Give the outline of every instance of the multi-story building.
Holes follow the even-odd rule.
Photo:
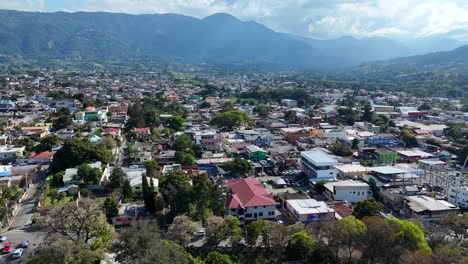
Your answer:
[[[300,222],[304,224],[308,224],[314,222],[319,222],[330,221],[335,218],[335,211],[331,208],[323,201],[317,201],[313,199],[299,199],[295,200],[286,200],[286,210],[287,214],[291,221],[296,222]]]
[[[354,203],[360,200],[365,199],[370,197],[370,192],[369,185],[365,182],[350,180],[345,180],[347,181],[329,182],[325,184],[325,194],[329,196],[331,199],[345,201]]]
[[[333,167],[339,163],[334,159],[327,154],[323,152],[319,151],[307,151],[305,152],[301,152],[301,160],[302,172],[309,178],[313,179],[314,181],[329,180],[335,178],[337,174],[336,169]]]
[[[229,189],[227,196],[227,203],[226,214],[236,216],[243,224],[260,219],[275,219],[275,209],[276,203],[268,192],[267,193],[264,187],[257,179],[251,178],[244,178],[242,179],[235,179],[227,180],[226,184]]]
[[[451,186],[448,191],[447,197],[449,203],[453,204],[462,208],[467,208],[468,210],[468,186]]]

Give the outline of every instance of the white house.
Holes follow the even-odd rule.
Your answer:
[[[288,106],[294,107],[292,106],[297,106],[297,100],[287,99],[282,99],[281,102],[281,104]]]
[[[345,181],[331,182],[327,182],[325,185],[325,194],[334,200],[348,201],[354,203],[360,200],[365,199],[370,197],[370,192],[369,185],[365,182],[350,180]]]
[[[335,178],[337,174],[336,169],[333,167],[339,163],[334,159],[327,154],[321,151],[307,151],[305,152],[301,152],[301,161],[302,171],[306,176],[314,181],[329,180]]]
[[[236,216],[242,223],[246,223],[260,219],[275,219],[275,209],[276,203],[268,192],[267,193],[263,185],[255,178],[244,178],[242,179],[232,179],[226,181],[226,185],[230,189],[227,195],[227,203],[226,214]]]

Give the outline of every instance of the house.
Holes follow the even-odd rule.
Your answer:
[[[52,162],[55,152],[51,152],[47,151],[46,152],[42,152],[28,159],[27,162],[29,164],[43,164]]]
[[[249,159],[255,161],[266,160],[266,151],[263,149],[254,145],[249,145],[245,147],[245,149]]]
[[[335,200],[345,201],[355,203],[360,200],[365,199],[370,197],[370,192],[369,185],[365,182],[350,180],[345,180],[347,181],[328,182],[324,185],[325,187],[325,194],[332,199]]]
[[[161,152],[157,157],[156,160],[159,164],[163,165],[167,165],[174,164],[175,162],[175,152],[177,151],[171,150]]]
[[[0,165],[0,177],[5,177],[13,175],[12,166],[10,165]]]
[[[19,158],[23,156],[25,151],[25,147],[24,146],[20,147],[15,147],[8,145],[1,145],[0,148],[0,161],[13,160]]]
[[[313,222],[319,222],[330,221],[335,219],[335,210],[329,207],[325,202],[321,201],[317,201],[313,199],[300,199],[296,200],[286,200],[286,211],[287,215],[291,221],[296,222],[300,222],[306,225]]]
[[[98,109],[99,110],[89,108],[88,110],[88,107],[86,111],[79,111],[74,114],[76,120],[85,121],[92,121],[103,122],[107,122],[107,111]]]
[[[132,189],[132,193],[133,197],[142,197],[143,195],[142,185],[143,183],[143,177],[136,177],[131,179],[130,180],[130,185]],[[158,192],[158,188],[159,180],[155,178],[146,177],[147,182],[149,187],[151,188],[151,182],[149,181],[153,181],[153,192],[156,193]]]
[[[138,219],[146,214],[144,204],[121,204],[119,208],[117,216],[113,217],[112,220],[112,224],[116,227],[118,227],[128,225],[133,221]]]
[[[243,224],[260,219],[275,219],[275,207],[276,203],[268,192],[267,193],[264,187],[257,179],[251,178],[246,178],[244,179],[232,179],[226,181],[226,185],[229,189],[227,196],[226,207],[227,205],[226,214],[229,215],[236,216]]]
[[[374,148],[368,147],[366,148],[360,148],[358,151],[358,157],[362,159],[362,160],[372,164],[390,164],[395,163],[398,159],[399,158],[398,153],[392,150],[385,148]]]
[[[404,204],[403,213],[408,217],[410,217],[422,222],[431,222],[439,220],[447,215],[458,214],[460,210],[457,206],[443,200],[437,200],[431,197],[422,195],[416,196],[404,196]]]
[[[337,172],[334,166],[338,164],[337,160],[334,159],[327,154],[321,151],[308,151],[304,152],[301,152],[301,161],[302,173],[306,175],[310,179],[314,181],[328,180],[336,178]]]
[[[451,186],[448,191],[447,198],[448,198],[448,202],[455,205],[465,209],[468,209],[468,186]]]
[[[425,152],[422,151],[416,148],[408,150],[401,150],[397,151],[398,155],[399,155],[400,159],[406,162],[412,162],[417,161],[421,159],[426,159],[435,157],[433,155],[433,154]]]
[[[35,126],[33,127],[22,127],[21,130],[22,134],[26,136],[36,135],[42,138],[50,134],[49,131],[49,127],[47,126]]]
[[[359,162],[354,162],[351,164],[341,164],[333,166],[336,168],[338,176],[345,178],[349,178],[358,177],[362,176],[369,171],[367,167],[360,165]]]

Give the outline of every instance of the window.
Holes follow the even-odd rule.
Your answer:
[[[137,188],[137,190],[141,188],[142,187],[135,187],[136,190]]]
[[[260,217],[264,215],[263,214],[261,211],[259,214]]]
[[[252,214],[247,214],[244,216],[248,217],[252,217]]]
[[[268,212],[269,217],[270,216],[273,216],[274,214],[274,212]]]
[[[255,206],[254,209],[257,209],[257,206]]]

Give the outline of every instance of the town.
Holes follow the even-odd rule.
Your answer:
[[[325,87],[297,77],[297,73],[223,73],[182,71],[176,72],[159,69],[142,72],[121,72],[42,69],[36,72],[0,74],[0,217],[1,263],[188,263],[292,263],[298,261],[313,263],[462,263],[466,261],[468,220],[468,186],[466,165],[468,158],[468,111],[465,98],[447,97],[421,97],[410,93],[359,88]]]

